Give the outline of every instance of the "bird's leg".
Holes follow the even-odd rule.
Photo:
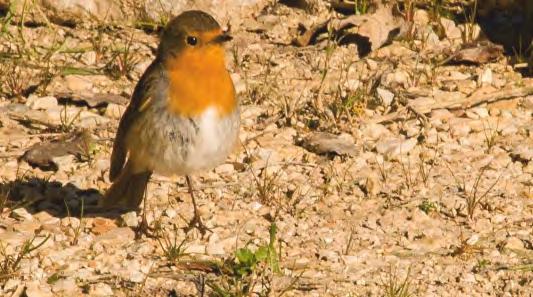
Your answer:
[[[193,185],[191,177],[188,175],[186,175],[186,179],[190,196],[191,196],[192,201],[194,210],[194,215],[193,219],[189,222],[189,226],[186,229],[186,231],[190,230],[193,228],[197,228],[203,236],[204,234],[205,236],[206,231],[212,231],[206,226],[205,226],[201,219],[201,217],[198,210],[193,191]]]
[[[146,215],[147,213],[147,184],[144,190],[142,218],[140,225],[138,226],[136,231],[136,235],[138,238],[143,234],[147,236],[148,237],[155,237],[155,235],[154,228],[150,227],[148,223]]]

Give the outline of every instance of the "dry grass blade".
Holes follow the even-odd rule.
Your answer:
[[[33,244],[37,237],[35,236],[31,239],[24,242],[21,247],[18,248],[18,251],[15,255],[11,254],[7,254],[5,247],[0,242],[0,279],[6,279],[12,277],[19,270],[21,261],[43,245],[48,241],[51,236],[50,234],[37,244]]]
[[[382,284],[383,288],[383,297],[410,297],[414,296],[411,287],[411,281],[410,276],[411,270],[410,266],[404,279],[400,279],[396,270],[391,267],[390,268],[387,276],[387,280]]]

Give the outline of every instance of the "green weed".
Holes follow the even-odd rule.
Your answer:
[[[182,241],[178,241],[177,230],[176,226],[174,224],[174,235],[172,239],[168,233],[169,232],[160,232],[163,236],[160,238],[156,238],[163,252],[163,254],[169,262],[177,262],[184,256],[188,254],[185,252],[187,245],[188,239],[187,235]]]
[[[437,207],[435,203],[427,199],[426,199],[417,207],[421,210],[427,214],[428,214],[437,210]]]
[[[225,261],[221,268],[223,275],[221,279],[217,281],[213,280],[208,280],[206,284],[212,291],[212,296],[221,297],[238,297],[251,296],[255,293],[255,296],[269,296],[272,291],[271,283],[273,274],[281,272],[278,254],[276,250],[276,241],[277,227],[275,223],[272,223],[269,230],[270,238],[268,243],[260,246],[255,250],[253,250],[247,246],[236,250],[234,257]]]

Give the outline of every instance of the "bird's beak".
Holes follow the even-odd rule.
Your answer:
[[[229,41],[233,39],[233,37],[226,32],[222,32],[224,33],[218,35],[211,40],[211,43],[221,44]]]

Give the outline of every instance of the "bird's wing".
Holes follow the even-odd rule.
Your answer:
[[[160,65],[156,60],[146,70],[136,86],[130,102],[120,121],[113,147],[109,176],[111,181],[115,180],[121,172],[124,166],[128,152],[128,148],[126,146],[126,139],[132,126],[139,116],[152,102],[152,96],[157,85],[160,78],[161,80],[162,69]]]

